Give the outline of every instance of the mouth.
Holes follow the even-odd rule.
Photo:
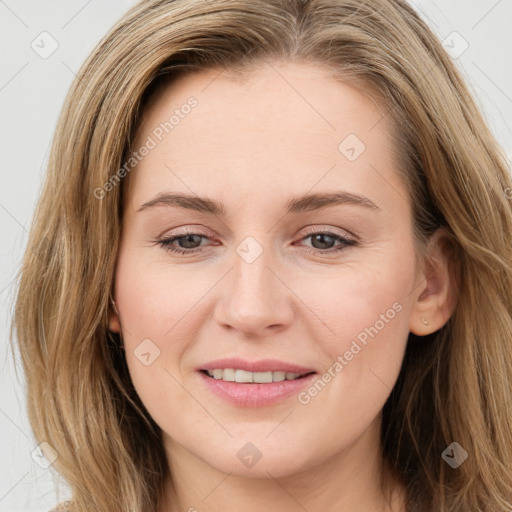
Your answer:
[[[234,368],[215,368],[211,369],[198,369],[197,374],[208,392],[238,407],[247,408],[259,408],[271,406],[292,398],[304,388],[313,384],[318,375],[316,371],[308,371],[304,373],[288,372],[277,370],[271,371],[255,372]]]
[[[305,387],[311,384],[319,375],[313,368],[300,365],[294,362],[275,359],[248,360],[235,356],[202,363],[196,370],[202,384],[209,392],[239,407],[264,407],[273,405],[292,397]]]
[[[283,371],[274,371],[254,372],[233,368],[221,368],[217,369],[205,369],[199,370],[205,375],[213,379],[225,382],[234,382],[244,384],[269,384],[278,382],[299,380],[317,373],[313,371],[300,374],[299,373]]]

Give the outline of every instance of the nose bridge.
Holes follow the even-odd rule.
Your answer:
[[[268,267],[272,264],[272,249],[270,246],[270,237],[265,237],[259,236],[258,240],[252,236],[248,236],[236,248],[237,257],[235,259],[234,286],[239,292],[250,295],[254,294],[258,294],[265,291],[269,291],[272,286],[268,281],[270,272]]]
[[[290,308],[286,306],[286,288],[274,273],[279,273],[279,269],[274,268],[277,260],[273,254],[272,236],[268,233],[245,237],[235,249],[236,253],[233,259],[233,270],[220,307],[217,312],[217,320],[224,325],[228,324],[240,331],[257,331],[267,327],[285,323],[289,320]]]

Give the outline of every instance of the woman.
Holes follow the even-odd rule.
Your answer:
[[[186,510],[264,510],[509,511],[512,506],[511,382],[512,378],[512,234],[511,183],[504,157],[447,53],[414,11],[404,1],[270,1],[211,0],[207,2],[150,0],[139,3],[120,20],[84,64],[65,103],[53,144],[46,183],[36,213],[21,274],[15,324],[27,379],[29,414],[36,437],[58,455],[53,465],[72,486],[71,510],[169,511]]]

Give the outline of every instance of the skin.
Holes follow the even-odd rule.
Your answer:
[[[432,237],[425,269],[415,260],[410,203],[393,155],[390,120],[365,91],[334,80],[324,68],[310,63],[263,63],[247,81],[234,79],[227,71],[210,70],[188,75],[160,91],[147,106],[134,147],[142,146],[154,129],[193,95],[199,103],[130,173],[115,280],[115,312],[110,318],[110,330],[121,333],[131,378],[146,408],[163,431],[164,444],[174,482],[166,482],[161,512],[191,510],[211,511],[404,510],[404,487],[395,480],[392,507],[386,506],[380,480],[383,475],[379,437],[382,408],[399,374],[409,332],[424,336],[444,326],[454,308],[453,281],[441,230]],[[315,369],[321,378],[364,329],[372,326],[397,302],[402,308],[323,389],[304,406],[294,396],[272,406],[253,408],[238,407],[209,392],[195,369],[198,365],[220,357],[239,356],[249,360],[275,358]],[[285,214],[287,200],[308,193],[333,192],[338,189],[365,196],[379,207],[375,210],[358,205],[335,205],[317,211]],[[227,217],[163,205],[136,211],[160,192],[185,192],[223,202]],[[176,241],[174,247],[203,249],[191,255],[173,254],[155,242],[166,237],[183,235],[183,227],[208,238]],[[346,135],[355,133],[367,149],[351,162],[337,148]],[[145,338],[160,349],[160,356],[146,367],[133,353]],[[247,236],[253,237],[264,251],[250,264],[235,250]],[[241,463],[236,453],[249,441],[263,454],[260,460],[250,468]],[[342,243],[333,238],[323,242],[310,234],[324,231],[359,241],[337,253],[324,253]]]

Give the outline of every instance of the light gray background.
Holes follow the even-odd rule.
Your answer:
[[[45,512],[68,496],[67,488],[62,484],[60,497],[55,493],[55,485],[60,479],[51,466],[47,469],[40,467],[30,455],[36,447],[26,415],[23,381],[20,369],[16,375],[8,341],[15,285],[14,276],[19,267],[48,156],[49,147],[62,103],[73,78],[87,55],[117,19],[136,2],[132,0],[103,1],[97,0],[62,0],[30,1],[0,0],[0,167],[1,171],[0,208],[1,241],[0,250],[0,317],[1,321],[0,358],[2,365],[0,376],[0,441],[1,445],[0,492],[0,512]],[[412,4],[443,41],[453,48],[454,55],[490,126],[511,159],[512,152],[512,0],[413,0]],[[49,36],[39,36],[46,30],[59,46],[48,58],[43,58],[30,46],[38,44],[40,53],[51,48]]]

